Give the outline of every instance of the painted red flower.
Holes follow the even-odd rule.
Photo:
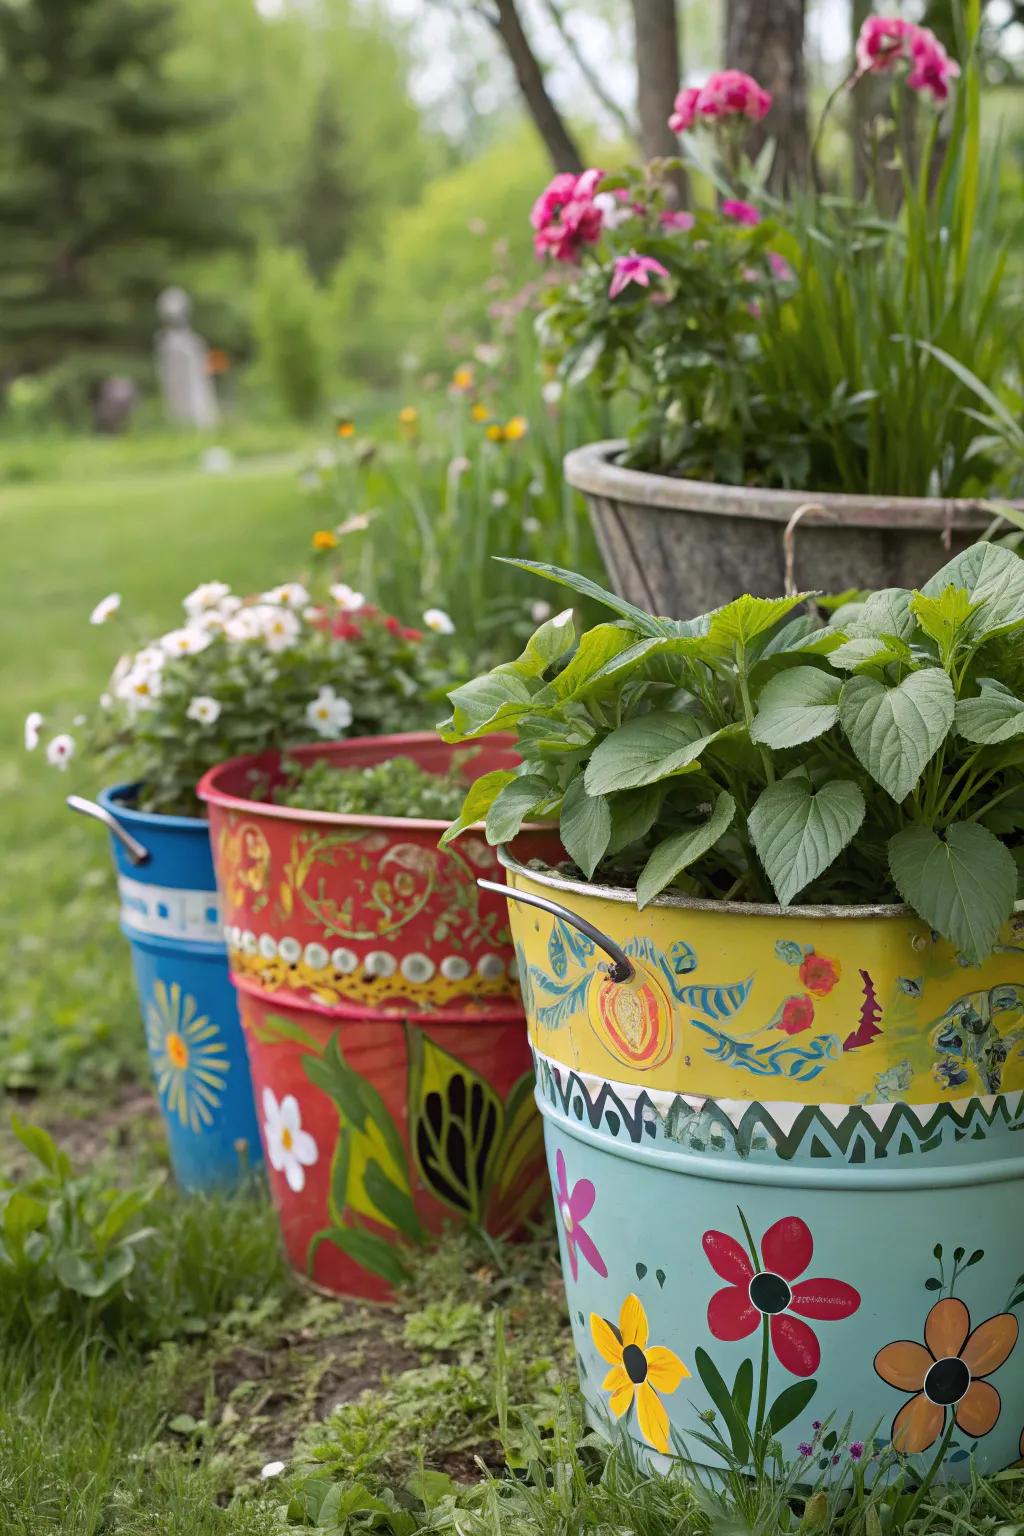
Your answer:
[[[797,1217],[787,1217],[774,1223],[762,1237],[760,1265],[758,1269],[737,1239],[714,1229],[703,1234],[703,1246],[714,1272],[729,1283],[712,1297],[708,1307],[708,1327],[716,1339],[734,1341],[748,1337],[767,1317],[772,1347],[781,1365],[797,1377],[810,1377],[820,1365],[820,1346],[814,1332],[802,1318],[831,1322],[854,1314],[862,1303],[859,1292],[847,1283],[826,1277],[794,1283],[810,1264],[813,1254],[813,1239],[805,1222]]]
[[[802,1033],[811,1027],[814,1019],[814,1005],[810,996],[798,995],[789,997],[784,1001],[776,1028],[790,1035]]]
[[[808,991],[819,997],[824,997],[832,990],[838,981],[841,973],[841,966],[838,960],[812,952],[806,955],[799,968],[799,979]]]

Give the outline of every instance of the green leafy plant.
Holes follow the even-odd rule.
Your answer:
[[[449,742],[473,740],[499,729],[515,732],[522,761],[518,771],[486,774],[473,785],[446,841],[483,817],[491,843],[507,842],[527,819],[557,818],[565,851],[582,875],[634,885],[641,907],[667,889],[718,899],[848,904],[903,900],[974,964],[989,953],[1014,906],[1024,849],[1024,674],[1019,651],[1024,622],[1024,564],[1006,548],[980,542],[949,562],[919,592],[890,587],[839,607],[827,625],[799,609],[810,594],[771,599],[746,596],[691,621],[655,618],[607,592],[602,598],[619,617],[575,637],[570,610],[542,624],[520,656],[451,692],[452,716],[440,729]],[[593,599],[595,585],[561,569],[518,562]]]
[[[449,626],[445,615],[429,610],[439,628],[412,629],[381,611],[345,584],[330,581],[326,565],[319,565],[308,586],[297,580],[244,600],[219,582],[203,583],[184,599],[185,624],[157,638],[145,640],[128,627],[129,649],[117,664],[86,738],[91,761],[139,785],[137,804],[144,810],[170,814],[202,815],[194,786],[207,769],[233,756],[304,742],[404,731],[431,723],[434,698],[452,673],[444,664]],[[76,737],[35,712],[26,720],[26,747],[42,747],[51,765],[66,769],[76,750]],[[122,623],[118,594],[112,594],[93,611],[94,623]]]
[[[154,1231],[139,1222],[162,1182],[162,1174],[124,1191],[89,1174],[76,1175],[68,1158],[45,1130],[11,1117],[15,1135],[38,1167],[23,1179],[0,1179],[0,1293],[6,1308],[34,1325],[65,1311],[83,1311],[93,1303],[98,1314],[116,1305],[124,1297],[126,1284],[136,1267],[136,1250]]]
[[[322,759],[307,765],[285,763],[285,768],[294,770],[276,796],[278,803],[311,810],[337,813],[449,820],[458,813],[466,790],[466,778],[455,769],[445,773],[430,772],[406,756],[397,756],[365,768],[342,768]]]

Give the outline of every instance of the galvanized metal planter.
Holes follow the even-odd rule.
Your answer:
[[[533,1075],[504,897],[478,891],[477,877],[501,874],[496,855],[482,836],[468,832],[450,853],[436,847],[446,823],[398,817],[346,816],[276,805],[271,794],[283,777],[278,754],[221,764],[203,779],[198,792],[207,801],[231,961],[247,1037],[271,1185],[289,1257],[296,1267],[328,1290],[383,1300],[403,1273],[402,1246],[424,1240],[450,1221],[471,1221],[497,1233],[516,1231],[547,1197],[540,1124],[533,1100]],[[324,757],[341,766],[362,766],[403,754],[439,771],[461,761],[468,778],[515,761],[506,740],[494,737],[484,748],[452,749],[430,732],[296,748],[288,756],[301,762]],[[553,833],[525,833],[525,856],[551,856]]]
[[[682,1452],[717,1466],[707,1412],[742,1461],[756,1427],[770,1423],[788,1459],[808,1477],[849,1474],[851,1463],[893,1447],[922,1464],[942,1452],[949,1476],[1001,1469],[1024,1454],[1024,1348],[1018,1341],[1024,1266],[1019,1217],[1024,1181],[1024,914],[1006,926],[998,951],[981,967],[963,967],[950,947],[904,908],[772,908],[665,898],[638,914],[633,893],[534,872],[504,853],[519,960],[582,1387],[593,1418],[623,1426],[650,1460]]]
[[[614,463],[626,443],[612,439],[584,446],[567,454],[563,468],[568,483],[585,494],[600,548],[616,591],[650,612],[679,618],[708,611],[746,592],[767,597],[782,593],[787,585],[787,558],[795,588],[839,592],[851,587],[920,586],[946,559],[976,539],[992,519],[976,500],[865,496],[721,485],[625,469]]]
[[[207,823],[201,819],[143,813],[132,806],[138,786],[120,784],[101,793],[98,804],[70,796],[72,808],[100,819],[108,828],[119,881],[121,928],[129,942],[152,1071],[167,1134],[171,1162],[178,1183],[187,1190],[200,1191],[233,1183],[262,1158],[246,1052],[227,963]]]

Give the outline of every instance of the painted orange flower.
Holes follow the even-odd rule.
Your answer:
[[[590,1315],[591,1332],[598,1351],[612,1367],[602,1383],[602,1389],[610,1393],[609,1406],[616,1419],[623,1418],[635,1401],[638,1427],[645,1440],[664,1455],[669,1451],[669,1419],[658,1393],[671,1394],[690,1373],[675,1353],[665,1346],[648,1346],[649,1328],[645,1311],[638,1297],[631,1292],[622,1303],[618,1327],[594,1313]]]
[[[892,1443],[895,1450],[910,1454],[927,1451],[945,1430],[947,1408],[952,1410],[958,1428],[973,1439],[986,1435],[996,1424],[1002,1407],[999,1393],[986,1379],[1006,1361],[1016,1345],[1019,1331],[1017,1319],[1008,1312],[991,1317],[972,1330],[968,1307],[958,1298],[944,1298],[932,1307],[925,1322],[924,1346],[912,1340],[897,1340],[883,1347],[874,1358],[875,1370],[888,1385],[914,1394],[897,1413],[892,1424]]]
[[[812,952],[806,955],[799,968],[799,979],[808,991],[818,997],[824,997],[834,988],[841,974],[841,965],[838,960]]]

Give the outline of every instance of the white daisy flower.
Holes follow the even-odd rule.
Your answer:
[[[469,458],[463,455],[453,457],[448,466],[448,475],[451,480],[457,480],[469,472],[472,466]]]
[[[523,530],[528,534],[533,535],[541,532],[542,526],[540,520],[532,516],[527,516],[523,521]]]
[[[162,675],[159,670],[137,667],[129,672],[116,686],[115,691],[117,697],[127,702],[133,711],[151,707],[162,692]]]
[[[62,733],[52,738],[46,748],[46,755],[48,763],[62,771],[66,769],[75,752],[75,741],[68,733]]]
[[[206,648],[211,642],[213,637],[210,631],[198,625],[192,625],[173,630],[161,637],[159,642],[160,646],[169,657],[176,657],[197,654]]]
[[[542,386],[541,391],[542,398],[546,404],[553,405],[560,401],[563,393],[563,384],[559,379],[547,380]]]
[[[160,672],[166,662],[166,653],[157,645],[143,647],[130,662],[128,671]]]
[[[119,609],[121,605],[121,594],[114,592],[105,597],[95,606],[90,615],[90,624],[97,626],[106,623]]]
[[[229,616],[225,624],[224,632],[227,639],[232,642],[241,643],[255,640],[262,637],[266,610],[253,607],[243,607],[235,615]]]
[[[326,685],[319,690],[316,697],[306,707],[306,718],[317,734],[325,738],[336,738],[352,723],[353,715],[352,708],[348,700],[337,695],[331,686]]]
[[[192,698],[186,710],[186,717],[204,726],[215,724],[220,715],[222,707],[220,702],[212,697],[200,695]]]
[[[285,1469],[285,1462],[278,1460],[269,1462],[262,1467],[260,1474],[261,1479],[266,1480],[279,1476]]]
[[[426,627],[436,633],[443,635],[452,635],[455,631],[455,626],[449,615],[443,610],[439,608],[429,608],[423,614],[423,621]]]
[[[261,637],[269,651],[277,653],[293,645],[299,636],[300,628],[298,617],[290,609],[283,607],[266,606],[254,608],[253,613],[259,615]]]
[[[183,599],[183,607],[186,613],[193,618],[202,613],[220,607],[230,596],[230,588],[228,584],[220,581],[210,581],[199,585]]]
[[[490,498],[491,505],[496,509],[501,509],[508,505],[509,500],[508,493],[504,490],[500,488],[493,491]]]
[[[329,595],[336,604],[342,611],[349,612],[356,611],[364,606],[366,601],[364,594],[355,590],[345,583],[335,583],[328,588]]]
[[[274,1171],[283,1172],[290,1189],[295,1193],[301,1192],[305,1185],[305,1169],[317,1163],[319,1154],[314,1138],[302,1129],[300,1107],[294,1095],[288,1094],[279,1102],[270,1088],[264,1087],[262,1097],[264,1120],[263,1127],[268,1156]]]
[[[262,600],[267,603],[278,604],[293,609],[302,609],[310,603],[310,595],[306,588],[299,582],[283,583],[263,594]]]
[[[24,724],[24,746],[26,751],[33,751],[38,747],[41,729],[44,722],[44,717],[41,712],[33,711],[26,716]]]

